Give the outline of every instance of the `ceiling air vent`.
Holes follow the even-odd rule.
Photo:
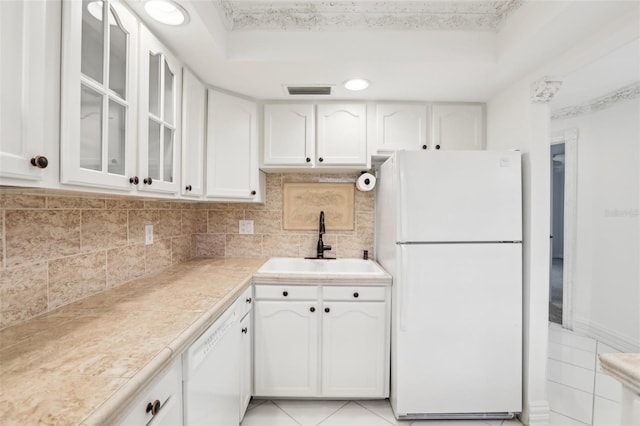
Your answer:
[[[287,86],[287,90],[290,95],[331,95],[331,86]]]

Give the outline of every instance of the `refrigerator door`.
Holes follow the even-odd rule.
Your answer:
[[[394,285],[396,289],[394,304],[395,309],[392,333],[395,337],[392,349],[392,368],[394,372],[391,402],[396,416],[452,413],[463,414],[521,412],[522,369],[522,317],[521,244],[502,243],[498,244],[422,244],[398,246],[398,263],[402,273]]]
[[[522,241],[521,219],[521,160],[519,152],[479,151],[468,152],[460,151],[426,152],[404,151],[397,154],[395,167],[398,183],[398,242],[419,242]]]

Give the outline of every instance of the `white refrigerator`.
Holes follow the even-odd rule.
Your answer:
[[[508,418],[521,411],[522,401],[522,234],[521,157],[519,152],[477,151],[400,151],[388,159],[379,169],[376,199],[376,258],[393,276],[391,382],[390,400],[396,418]]]

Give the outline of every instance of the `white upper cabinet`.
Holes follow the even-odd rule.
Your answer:
[[[432,106],[432,144],[434,149],[451,150],[481,150],[485,148],[484,104],[436,104]]]
[[[182,65],[159,40],[148,31],[145,27],[141,27],[140,59],[139,136],[138,154],[140,190],[177,194],[179,182],[179,161],[181,133],[181,107]]]
[[[270,104],[264,106],[263,166],[281,166],[286,165],[311,166],[315,164],[314,146],[315,142],[314,133],[314,104]]]
[[[54,2],[18,1],[0,1],[0,184],[17,185],[46,185],[58,182],[58,137],[60,34],[60,5]]]
[[[426,105],[393,103],[395,104],[379,104],[376,106],[377,152],[390,152],[398,150],[412,150],[427,149],[427,109]]]
[[[207,148],[207,185],[206,194],[208,199],[260,201],[264,190],[261,184],[258,166],[257,124],[257,107],[255,103],[210,89],[208,95]]]
[[[267,104],[264,108],[263,133],[263,150],[262,167],[266,169],[331,168],[348,169],[356,169],[369,168],[370,164],[367,142],[367,112],[365,104]]]
[[[134,186],[137,111],[136,102],[138,24],[133,14],[120,3],[108,0],[100,1],[63,1],[62,89],[61,110],[61,182],[129,190]]]
[[[319,104],[317,108],[317,126],[316,159],[320,165],[344,165],[367,166],[367,135],[366,104]]]
[[[183,69],[182,111],[182,183],[181,190],[183,196],[198,198],[204,194],[204,151],[206,124],[206,88],[189,70]]]

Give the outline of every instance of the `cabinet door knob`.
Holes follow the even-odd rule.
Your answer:
[[[330,312],[330,308],[329,307],[325,307],[324,311],[326,312],[324,313],[329,313]]]
[[[435,147],[437,151],[438,150],[440,149],[440,145],[436,145]]]
[[[139,184],[139,178],[136,176],[132,176],[134,177],[130,177],[129,181],[130,183],[135,185]]]
[[[192,191],[192,187],[191,185],[187,185],[185,188],[186,191]]]
[[[144,179],[143,178],[143,183],[145,184],[152,185],[153,181],[151,177],[149,177]]]
[[[427,149],[427,145],[425,144],[426,145],[422,145],[422,149],[425,150]]]
[[[283,293],[282,293],[284,297],[287,297],[288,295],[288,291],[283,291]]]
[[[48,159],[44,156],[36,156],[32,158],[31,158],[30,162],[32,166],[43,169],[47,167],[48,165]]]
[[[315,307],[310,307],[309,311],[313,313],[314,311],[315,313],[316,308],[315,310]]]
[[[324,162],[323,157],[319,157],[319,162],[323,162],[323,160]]]
[[[252,302],[252,298],[247,298],[246,301],[246,303],[250,304]]]
[[[254,196],[258,193],[254,190],[252,190],[251,193],[252,196]]]
[[[358,292],[354,292],[353,296],[354,298],[358,298],[359,297],[359,293]]]
[[[249,328],[245,327],[241,329],[241,331],[243,334],[247,334],[248,330],[248,329]]]
[[[146,413],[151,413],[153,417],[154,416],[158,413],[161,407],[161,404],[159,400],[155,400],[154,402],[149,402],[147,405],[146,409]]]
[[[309,163],[311,162],[311,159],[308,157],[306,157],[306,162]]]

